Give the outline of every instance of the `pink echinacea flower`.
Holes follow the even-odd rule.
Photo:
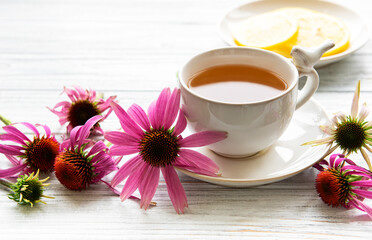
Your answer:
[[[316,188],[320,198],[327,204],[333,207],[343,206],[348,209],[352,208],[356,208],[367,213],[372,219],[372,208],[362,202],[366,198],[372,199],[372,191],[367,190],[372,187],[372,174],[368,170],[358,166],[352,161],[341,154],[332,154],[329,163],[324,160],[313,166],[320,171],[316,179]]]
[[[95,116],[90,119],[82,126],[78,126],[73,129],[70,134],[70,138],[62,143],[59,155],[56,157],[55,166],[54,164],[56,178],[67,188],[73,190],[81,190],[85,189],[90,185],[102,181],[102,178],[117,169],[115,162],[108,152],[108,148],[102,141],[94,142],[88,139],[90,134],[90,130],[96,123],[102,119],[102,116]]]
[[[219,168],[212,160],[196,151],[189,149],[191,147],[198,147],[208,145],[217,142],[226,138],[226,132],[208,131],[193,134],[183,139],[181,133],[185,130],[187,123],[184,113],[180,109],[180,90],[176,89],[172,92],[167,87],[161,93],[158,99],[149,106],[148,116],[141,107],[135,104],[130,107],[127,112],[121,108],[117,103],[112,102],[112,108],[119,119],[124,132],[115,131],[105,132],[105,138],[114,145],[109,149],[113,156],[120,156],[138,153],[122,165],[114,177],[111,183],[114,188],[116,186],[127,178],[121,193],[120,197],[123,202],[138,188],[141,195],[141,201],[140,206],[147,209],[156,191],[158,185],[160,172],[161,171],[166,183],[169,196],[174,207],[177,213],[184,212],[184,208],[188,206],[186,195],[174,167],[185,169],[197,173],[213,176],[217,175]]]
[[[107,118],[112,111],[110,104],[117,97],[112,96],[105,100],[103,98],[96,95],[96,91],[92,90],[85,90],[79,87],[75,87],[75,89],[70,89],[65,87],[64,91],[67,95],[70,98],[71,102],[67,101],[63,101],[56,104],[53,109],[48,109],[59,117],[59,121],[61,125],[68,123],[67,128],[68,134],[74,127],[85,124],[87,120],[94,116],[98,115],[102,115],[104,117],[99,121],[102,121]],[[99,126],[98,122],[93,128],[103,133],[102,129]],[[105,110],[107,112],[104,114]]]
[[[33,141],[14,126],[15,124],[2,127],[6,133],[0,135],[0,141],[14,142],[17,145],[9,144],[0,144],[0,153],[5,154],[6,158],[15,166],[8,169],[0,169],[0,178],[15,177],[21,174],[27,174],[33,171],[39,170],[42,172],[53,171],[55,159],[59,152],[60,144],[51,133],[51,131],[49,127],[45,125],[34,125],[25,122],[19,123],[31,130],[34,134]],[[38,130],[37,126],[42,126],[46,134],[42,136]]]

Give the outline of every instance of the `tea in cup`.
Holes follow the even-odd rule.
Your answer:
[[[238,158],[253,155],[267,148],[276,142],[287,128],[292,118],[294,111],[307,102],[317,89],[319,82],[319,77],[313,66],[320,58],[322,54],[334,45],[331,41],[327,41],[317,48],[309,49],[298,47],[294,47],[292,51],[293,63],[288,59],[276,53],[265,50],[245,47],[229,47],[216,49],[199,54],[188,61],[179,72],[179,82],[181,90],[182,107],[188,120],[191,131],[198,132],[208,130],[227,131],[228,137],[224,140],[208,146],[212,151],[227,157]],[[298,91],[298,79],[303,76],[307,76],[307,80],[302,90]]]

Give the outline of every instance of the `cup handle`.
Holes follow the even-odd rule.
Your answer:
[[[298,46],[294,46],[291,52],[291,55],[293,59],[293,62],[297,69],[299,73],[299,77],[305,76],[307,77],[306,82],[303,88],[299,93],[297,100],[296,106],[296,110],[306,103],[316,91],[318,87],[319,83],[319,77],[317,72],[314,68],[314,66],[319,60],[323,54],[325,52],[330,49],[336,44],[331,40],[327,40],[318,46],[313,48],[307,48]]]

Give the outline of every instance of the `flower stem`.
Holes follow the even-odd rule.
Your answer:
[[[1,115],[0,116],[0,121],[2,122],[6,125],[10,125],[11,123],[12,122]]]
[[[0,184],[8,188],[10,188],[10,187],[12,184],[10,182],[0,179]]]

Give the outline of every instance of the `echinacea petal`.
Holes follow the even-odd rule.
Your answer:
[[[164,119],[164,127],[165,129],[169,129],[171,127],[177,116],[178,111],[180,107],[180,90],[176,88],[175,88],[172,93],[168,101],[168,103],[166,107]]]
[[[106,132],[104,136],[105,136],[105,139],[114,144],[122,146],[138,146],[139,144],[140,139],[126,133],[117,131],[109,131],[111,132]]]
[[[111,102],[111,105],[115,113],[119,119],[120,121],[120,123],[124,131],[139,138],[141,138],[143,135],[144,134],[140,127],[134,122],[123,108],[118,104],[114,102]]]
[[[45,133],[48,138],[51,136],[51,129],[46,125],[40,124],[36,124],[36,126],[40,126],[44,128]]]
[[[135,153],[138,153],[140,151],[138,146],[122,146],[114,145],[110,148],[110,152],[112,156],[120,156],[127,155]]]
[[[185,138],[179,140],[178,144],[182,147],[199,147],[215,143],[224,139],[228,136],[226,132],[214,131],[204,131],[202,132],[195,133]]]
[[[326,125],[322,125],[318,127],[323,131],[323,132],[328,134],[330,135],[334,134],[335,130],[334,131],[333,127]]]
[[[151,166],[142,161],[141,161],[140,165],[137,170],[131,173],[131,174],[126,181],[126,182],[121,192],[120,197],[121,201],[124,201],[131,196],[134,191],[138,188],[143,180],[143,174],[147,169],[147,168]]]
[[[149,105],[148,110],[147,109],[149,119],[151,124],[154,129],[158,129],[160,125],[157,121],[156,115],[155,111],[156,101],[153,102]]]
[[[103,112],[109,108],[111,109],[109,110],[112,110],[110,104],[113,100],[114,102],[116,98],[116,96],[110,96],[108,99],[104,100],[105,99],[100,99],[97,105],[98,108],[100,112]]]
[[[67,148],[75,146],[75,143],[78,142],[79,134],[80,136],[79,132],[82,130],[80,129],[84,126],[78,126],[74,128],[70,131],[70,138],[62,143],[61,145],[61,149]],[[62,146],[63,144],[64,148],[62,148]]]
[[[139,105],[135,104],[133,104],[128,110],[128,114],[145,130],[148,132],[152,131],[151,130],[151,127],[150,122],[145,112]]]
[[[365,150],[362,148],[361,147],[360,151],[367,164],[370,171],[372,171],[372,165],[369,157]]]
[[[62,101],[58,103],[53,107],[53,109],[48,108],[49,110],[54,111],[55,111],[55,109],[60,107],[65,108],[69,108],[71,105],[71,103],[67,101]]]
[[[338,118],[336,113],[331,119],[331,123],[333,127],[337,126],[338,124]]]
[[[324,169],[326,168],[321,165],[325,164],[328,165],[327,161],[325,161],[324,159],[322,160],[321,161],[317,163],[312,166],[313,167],[320,171],[326,170]]]
[[[366,103],[364,103],[361,108],[359,112],[358,119],[358,120],[360,123],[364,122],[364,121],[368,115],[369,114],[369,110]]]
[[[88,156],[90,156],[102,151],[106,149],[107,149],[107,147],[104,143],[103,141],[99,141],[95,143],[93,147],[92,147],[87,155]]]
[[[366,178],[371,179],[371,178],[370,174],[364,173],[359,171],[355,171],[351,170],[352,171],[347,171],[347,172],[343,174],[346,176],[351,175],[355,175],[362,176]]]
[[[358,189],[353,189],[352,192],[356,193],[356,194],[365,198],[367,198],[372,199],[372,192],[370,191]]]
[[[80,134],[79,132],[78,139],[79,139],[78,143],[79,149],[86,141],[86,140],[90,134],[92,129],[94,125],[102,119],[102,116],[98,115],[96,115],[87,120],[86,122],[81,129]]]
[[[179,111],[178,118],[177,122],[174,128],[173,134],[176,136],[177,136],[182,133],[185,129],[187,125],[187,121],[184,114],[182,110],[180,109]]]
[[[23,139],[25,141],[31,142],[29,138],[19,130],[13,126],[11,125],[7,125],[9,126],[4,126],[3,128],[7,133],[12,134],[16,136],[20,139]]]
[[[38,138],[40,135],[40,134],[36,127],[33,125],[27,122],[21,122],[19,123],[25,126],[34,132]]]
[[[89,94],[89,91],[87,90],[85,90],[79,86],[74,86],[75,90],[78,94],[78,96],[77,100],[86,100]]]
[[[349,185],[354,186],[365,187],[372,188],[372,181],[370,180],[360,180],[358,181],[354,181],[349,183]]]
[[[207,171],[209,170],[202,169],[198,167],[188,165],[188,163],[182,159],[180,158],[178,158],[173,164],[173,166],[182,169],[187,170],[187,171],[203,175],[209,176],[216,177],[220,176],[220,174],[213,172]]]
[[[356,208],[364,212],[366,212],[369,216],[370,217],[372,218],[372,208],[371,208],[367,205],[355,198],[351,198],[349,202],[351,204]]]
[[[19,156],[25,154],[20,151],[24,150],[24,148],[19,146],[9,145],[4,145],[0,144],[0,153],[2,153],[8,155],[12,155]]]
[[[342,165],[347,159],[348,158],[340,158],[342,157],[338,158],[338,159],[334,161],[334,168],[339,169],[340,165],[341,167]]]
[[[1,135],[0,136],[0,140],[5,141],[10,141],[21,144],[22,145],[27,145],[24,139],[23,139],[16,135],[12,134],[5,133]]]
[[[64,91],[68,97],[69,97],[72,102],[75,102],[80,99],[79,98],[78,92],[73,89],[71,89],[64,87],[63,93]]]
[[[369,174],[370,172],[366,169],[362,167],[355,165],[345,165],[347,166],[343,166],[341,169],[341,171],[346,172],[344,171],[354,170],[364,173]],[[349,172],[344,173],[346,174]],[[371,177],[372,179],[372,174]]]
[[[5,154],[5,157],[14,165],[18,165],[22,162],[20,160],[11,155],[9,155]]]
[[[347,120],[346,114],[342,112],[338,112],[334,114],[336,115],[335,116],[338,120],[339,118],[339,121],[344,122]],[[336,121],[335,123],[334,121],[336,120],[333,120],[333,121],[335,125],[336,126],[338,125],[338,121]]]
[[[334,138],[332,135],[331,137],[323,138],[324,139],[319,139],[307,142],[302,144],[302,146],[309,145],[317,146],[319,145],[328,144],[332,144],[334,140]]]
[[[181,157],[189,163],[189,165],[197,167],[216,173],[220,170],[217,164],[208,157],[196,151],[188,149],[181,149],[179,152],[180,157]]]
[[[357,116],[358,112],[358,108],[360,93],[360,82],[359,80],[356,88],[356,89],[354,93],[351,109],[351,115],[352,119],[355,119]]]
[[[4,178],[13,176],[20,173],[23,170],[27,167],[27,163],[23,163],[25,164],[20,165],[7,169],[0,169],[0,178]]]
[[[126,178],[128,177],[131,172],[136,171],[139,166],[141,165],[142,161],[141,157],[138,155],[137,155],[130,159],[121,166],[118,171],[113,178],[111,182],[111,184],[114,188],[115,187],[119,184]]]
[[[142,207],[146,210],[149,206],[153,197],[154,196],[159,182],[160,170],[158,167],[154,167],[150,166],[147,169],[146,173],[144,173],[144,179],[141,183],[139,187],[139,188],[141,195],[141,199],[140,206],[142,209]]]
[[[164,88],[160,94],[156,102],[155,108],[155,112],[156,120],[157,125],[164,126],[165,113],[168,102],[170,95],[170,89],[168,88]]]
[[[161,169],[162,173],[166,183],[169,196],[174,207],[174,208],[178,214],[180,213],[184,213],[184,208],[188,206],[187,201],[186,195],[183,187],[176,172],[172,166],[168,165],[162,168]]]

